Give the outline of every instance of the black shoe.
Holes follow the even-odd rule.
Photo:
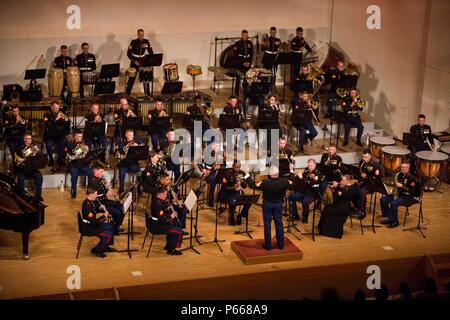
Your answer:
[[[71,199],[76,199],[76,192],[71,192]]]
[[[208,202],[207,206],[208,205],[210,207],[214,207],[214,203],[212,202]]]
[[[240,215],[238,215],[236,219],[236,223],[237,225],[241,225],[242,223],[242,216]]]
[[[344,141],[343,144],[343,146],[346,146],[350,143],[348,141]]]
[[[172,250],[167,250],[167,254],[172,255],[182,255],[182,252],[175,249],[170,249]]]
[[[56,173],[55,167],[54,169],[53,166],[50,170],[51,175],[52,174]]]
[[[234,216],[231,216],[229,219],[229,225],[233,226],[237,223],[236,222],[234,218]]]
[[[272,250],[270,249],[272,248],[268,248],[264,245],[266,244],[262,244],[263,249],[267,250],[268,251]]]
[[[382,224],[390,224],[390,221],[388,217],[383,217],[379,223]]]
[[[386,226],[389,228],[395,228],[399,226],[399,222],[395,221],[396,222],[391,222]]]
[[[299,152],[303,153],[304,151],[304,149],[303,145],[300,145]]]
[[[300,216],[297,214],[295,215],[293,215],[292,220],[295,221],[299,221],[300,220]]]
[[[362,212],[358,215],[357,219],[358,217],[358,220],[361,220],[365,218],[366,216],[366,212]]]
[[[357,145],[362,147],[363,145],[360,140],[357,140],[356,143]]]
[[[108,248],[104,251],[109,252],[116,252],[119,251],[115,248],[111,247],[106,247]]]
[[[308,222],[308,216],[303,216],[302,219],[302,223],[303,223],[307,224]]]

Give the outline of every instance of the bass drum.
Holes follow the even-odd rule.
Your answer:
[[[313,65],[316,67],[321,68],[325,73],[331,68],[335,68],[338,61],[345,61],[345,57],[344,54],[326,42],[318,42],[314,49],[313,56],[317,56],[318,60]]]
[[[239,64],[239,57],[236,57],[233,48],[234,50],[234,44],[232,44],[225,48],[220,55],[219,62],[220,67],[224,68],[225,69],[236,68]],[[231,77],[236,76],[236,75],[235,71],[230,71],[224,74],[228,76]]]

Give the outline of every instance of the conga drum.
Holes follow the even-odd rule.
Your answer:
[[[67,68],[66,74],[66,78],[67,84],[69,91],[72,95],[72,96],[76,96],[80,91],[80,72],[78,67],[74,66],[71,66]]]
[[[57,68],[50,68],[48,72],[48,88],[49,96],[52,97],[59,97],[61,94],[63,88],[64,82],[64,74],[63,69]]]
[[[415,154],[417,158],[417,167],[420,175],[427,181],[426,185],[424,189],[428,191],[432,191],[435,189],[431,184],[431,179],[437,179],[437,181],[443,170],[449,157],[447,154],[441,152],[425,151],[420,151]]]
[[[375,158],[381,159],[381,148],[385,146],[394,145],[395,141],[391,138],[378,136],[375,136],[370,138],[370,142],[369,143],[370,149],[372,156],[377,157]]]
[[[446,179],[447,183],[449,183],[450,185],[450,160],[447,160],[446,169],[445,167]],[[446,145],[441,147],[440,150],[441,151],[446,154],[450,157],[450,145]]]

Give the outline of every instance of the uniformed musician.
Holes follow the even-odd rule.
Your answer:
[[[174,174],[175,183],[178,180],[181,174],[181,165],[180,167],[181,160],[181,156],[182,156],[181,152],[178,154],[174,153],[174,149],[179,142],[175,140],[175,131],[173,128],[169,128],[167,132],[165,137],[160,140],[160,153],[163,157],[166,164],[167,170],[172,171]]]
[[[105,252],[116,252],[117,249],[110,247],[114,242],[113,226],[115,221],[111,220],[107,208],[99,202],[97,198],[97,190],[88,187],[86,193],[86,198],[82,204],[82,218],[81,231],[85,234],[99,237],[100,239],[96,246],[91,249],[91,253],[104,259],[106,256]]]
[[[9,112],[4,120],[3,124],[5,128],[12,127],[27,127],[27,122],[26,118],[22,117],[20,114],[20,110],[18,105],[12,105]],[[16,150],[20,149],[23,145],[23,135],[18,136],[6,136],[5,141],[9,149],[12,158]]]
[[[292,114],[291,118],[296,119],[296,121],[293,125],[299,132],[299,148],[300,152],[304,152],[304,145],[308,144],[308,139],[312,142],[314,138],[318,135],[318,133],[314,126],[312,122],[314,112],[310,94],[305,91],[294,96],[291,100]],[[306,133],[307,130],[310,133]]]
[[[351,88],[347,97],[343,100],[342,105],[342,109],[345,115],[344,132],[344,141],[343,146],[348,145],[349,141],[349,136],[351,128],[357,128],[356,144],[359,146],[362,146],[361,139],[363,133],[364,127],[358,112],[363,110],[365,103],[360,97],[358,90],[355,88]]]
[[[419,182],[410,171],[410,164],[405,162],[401,164],[400,171],[395,178],[394,194],[384,195],[380,200],[382,215],[381,223],[386,224],[390,228],[395,228],[399,226],[398,217],[398,207],[410,205],[414,202],[414,198],[420,195],[421,187]]]
[[[85,142],[90,149],[94,149],[96,145],[102,148],[108,147],[108,139],[105,131],[99,132],[95,134],[92,130],[92,127],[105,122],[103,115],[100,113],[100,109],[99,104],[94,102],[91,106],[90,112],[85,116],[86,121],[85,122],[85,127],[84,134]]]
[[[14,171],[17,176],[19,188],[20,186],[23,190],[25,186],[25,180],[30,179],[34,181],[35,187],[35,198],[43,202],[42,193],[43,177],[41,173],[38,169],[31,169],[26,167],[26,158],[30,156],[36,156],[40,152],[38,147],[32,141],[32,135],[29,133],[25,133],[23,137],[23,145],[21,148],[17,148],[13,156],[15,160],[14,165]]]
[[[242,30],[241,35],[241,39],[234,44],[234,57],[236,58],[237,64],[235,67],[243,74],[245,74],[247,70],[251,68],[251,66],[253,59],[253,46],[252,42],[247,38],[249,38],[247,30]],[[238,74],[236,78],[235,89],[235,94],[238,98],[240,96],[240,92],[241,80],[242,76]]]
[[[158,186],[164,188],[167,192],[167,201],[169,201],[173,208],[177,213],[179,225],[182,229],[186,228],[186,221],[187,211],[180,201],[177,194],[174,189],[171,185],[171,179],[168,173],[161,173],[159,177],[159,181]],[[183,235],[188,233],[183,231]]]
[[[214,142],[211,147],[211,151],[210,155],[203,156],[201,168],[202,172],[202,176],[208,184],[208,201],[207,203],[209,207],[214,207],[215,190],[217,183],[216,179],[219,169],[224,168],[225,166],[223,154],[220,150],[221,143]]]
[[[425,124],[426,118],[424,114],[420,114],[418,117],[418,123],[410,127],[410,132],[416,137],[417,143],[414,144],[408,147],[413,150],[411,151],[416,152],[426,150],[430,150],[435,148],[434,139],[433,139],[431,127],[429,125]]]
[[[165,164],[157,153],[153,150],[149,152],[149,162],[141,174],[139,181],[144,191],[152,195],[154,195],[158,186],[159,179],[162,174],[167,172]]]
[[[300,218],[297,212],[297,207],[296,202],[301,200],[302,204],[302,223],[308,223],[309,211],[309,206],[317,197],[322,195],[326,187],[326,183],[325,178],[321,172],[316,168],[316,163],[314,159],[308,159],[307,167],[302,174],[302,177],[296,176],[293,182],[295,192],[288,197],[290,213],[293,220],[299,220]],[[297,189],[297,186],[301,184],[306,184],[306,190]]]
[[[291,44],[292,53],[293,55],[291,69],[291,86],[292,86],[296,77],[299,73],[301,64],[302,64],[303,54],[305,50],[309,53],[313,51],[303,37],[303,33],[304,31],[302,27],[297,27],[296,32],[296,36],[292,39]]]
[[[292,150],[291,149],[287,147],[287,141],[285,137],[280,137],[278,141],[279,152],[278,155],[279,161],[283,159],[288,161],[288,166],[286,167],[281,165],[281,162],[278,166],[279,170],[279,176],[281,177],[285,177],[291,173],[294,169],[295,162]]]
[[[67,83],[66,78],[66,74],[67,68],[74,65],[73,59],[69,56],[68,55],[68,49],[66,45],[62,45],[60,48],[60,55],[54,59],[54,67],[57,68],[62,69],[64,73],[64,82],[63,89],[61,92],[61,98],[64,99],[64,93],[66,90]],[[69,97],[69,95],[66,96]]]
[[[138,173],[141,171],[139,165],[138,160],[128,160],[127,155],[129,148],[140,145],[134,138],[134,131],[131,129],[127,129],[125,133],[125,140],[123,146],[118,148],[117,153],[116,151],[116,156],[118,160],[119,174],[119,194],[123,194],[124,190],[126,173]]]
[[[113,234],[120,234],[118,233],[124,230],[120,228],[122,224],[124,217],[124,212],[123,205],[119,201],[111,199],[115,196],[112,189],[104,177],[104,166],[100,163],[96,161],[93,166],[91,178],[89,179],[88,188],[97,191],[99,202],[104,205],[113,218],[114,222]]]
[[[92,173],[88,163],[85,158],[90,148],[83,142],[83,134],[79,129],[74,129],[73,134],[73,141],[67,144],[66,151],[66,159],[68,163],[69,172],[71,176],[71,198],[75,200],[77,193],[78,177],[84,175],[89,180]]]
[[[380,170],[378,165],[373,161],[371,151],[366,149],[363,153],[363,158],[359,164],[359,168],[362,180],[362,181],[359,187],[359,193],[361,197],[359,204],[359,213],[360,211],[359,219],[363,219],[366,215],[365,209],[366,207],[366,195],[375,192],[375,187],[377,182],[382,178]]]
[[[258,123],[259,129],[267,129],[267,144],[268,154],[270,157],[271,153],[272,136],[274,135],[280,137],[280,125],[279,121],[280,115],[281,109],[280,111],[280,106],[275,95],[269,94],[267,98],[267,103],[259,108],[258,112],[273,111],[277,113],[276,120],[272,122]]]
[[[158,152],[160,151],[160,147],[159,143],[162,138],[166,135],[167,129],[157,125],[157,117],[167,117],[168,113],[164,109],[163,102],[161,98],[156,98],[154,104],[154,108],[148,111],[148,118],[150,122],[149,130],[149,134],[151,138],[152,147],[154,151]]]
[[[130,68],[134,68],[138,70],[142,67],[143,59],[149,55],[153,55],[153,50],[148,39],[144,39],[144,29],[138,29],[137,34],[137,38],[131,41],[127,51],[127,55],[130,60]],[[135,81],[135,77],[129,77],[126,90],[127,94],[130,95]],[[147,81],[143,81],[144,92],[146,95],[150,95],[149,84]]]
[[[320,162],[320,165],[324,166],[328,169],[324,172],[327,183],[334,182],[340,182],[342,178],[342,173],[341,169],[342,165],[342,158],[337,154],[337,150],[336,145],[330,144],[328,148],[328,152],[322,154]]]
[[[327,113],[324,118],[328,118],[331,117],[331,116],[333,109],[334,104],[337,97],[336,89],[339,82],[344,75],[345,69],[345,65],[343,61],[337,61],[336,68],[330,68],[327,73],[326,76],[327,82],[331,84],[327,99]]]
[[[223,113],[227,115],[238,115],[239,123],[239,127],[233,128],[236,129],[244,129],[245,117],[242,108],[239,104],[238,101],[238,97],[234,95],[232,95],[229,99],[227,105],[223,108]],[[237,135],[236,140],[237,138],[235,149],[242,151],[244,147],[245,141],[245,135],[237,131]]]
[[[278,48],[279,49],[281,45],[281,41],[280,39],[276,37],[277,30],[276,27],[271,27],[269,32],[270,36],[268,37],[266,42],[265,45],[265,53],[269,55],[275,56],[278,52]],[[267,62],[263,64],[263,67],[269,70],[273,68],[276,73],[276,65],[271,65],[270,60],[268,61],[264,61]]]
[[[80,97],[83,98],[84,96],[84,88],[83,73],[88,72],[92,72],[96,70],[96,59],[94,54],[89,53],[89,44],[85,42],[83,42],[81,46],[82,50],[82,53],[78,54],[75,59],[75,65],[79,67],[80,73]]]
[[[51,171],[52,173],[56,172],[59,168],[59,166],[65,166],[65,148],[67,129],[69,129],[68,124],[70,121],[68,117],[65,113],[61,111],[59,102],[53,100],[51,107],[51,111],[45,113],[43,118],[44,126],[45,124],[44,141],[46,146],[47,154],[49,158],[49,167],[52,167]],[[57,165],[55,169],[54,163],[53,154],[55,147],[57,154]]]
[[[121,98],[119,104],[120,102],[119,108],[114,114],[114,116],[116,123],[114,134],[114,141],[116,145],[123,147],[123,141],[125,134],[125,130],[128,128],[125,128],[123,123],[125,118],[133,118],[137,117],[136,113],[134,112],[132,108],[129,104],[127,98]],[[137,142],[141,143],[139,136],[134,136]]]
[[[180,255],[183,253],[175,248],[177,248],[181,246],[183,234],[178,222],[177,212],[176,212],[171,204],[167,199],[168,193],[164,188],[158,188],[156,195],[152,200],[151,207],[151,217],[149,217],[148,225],[151,232],[162,232],[166,233],[166,243],[165,249],[168,255]]]

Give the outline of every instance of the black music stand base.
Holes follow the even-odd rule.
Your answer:
[[[423,215],[422,208],[420,208],[419,213],[418,219],[418,223],[417,223],[416,227],[408,228],[402,230],[405,231],[411,231],[418,230],[423,237],[425,240],[426,238],[426,237],[422,230],[427,230],[427,227],[422,227],[421,225],[421,221],[423,221]]]
[[[191,211],[190,224],[190,231],[189,242],[189,246],[180,250],[181,251],[191,250],[200,255],[201,254],[198,250],[194,248],[193,242],[193,238],[197,238],[196,239],[199,244],[201,244],[199,240],[197,235],[192,235],[194,229],[193,222],[194,218],[192,217],[192,213]],[[197,211],[196,218],[194,219],[198,219],[198,203],[197,201],[196,208],[196,213]],[[197,224],[197,221],[196,222]]]
[[[302,234],[302,231],[298,228],[296,222],[295,224],[294,220],[290,214],[289,212],[288,224],[285,228],[286,228],[286,233],[291,235],[297,239],[297,240],[301,240],[301,238],[297,235],[294,232],[294,230],[301,234]]]
[[[251,239],[253,239],[253,237],[249,234],[253,232],[253,230],[249,230],[248,227],[248,219],[249,217],[248,216],[246,217],[245,230],[241,231],[242,230],[237,230],[233,233],[236,234],[245,234]]]

